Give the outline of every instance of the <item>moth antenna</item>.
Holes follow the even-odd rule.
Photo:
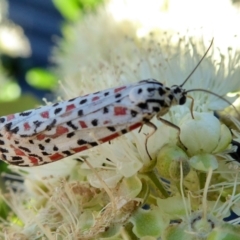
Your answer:
[[[215,93],[208,90],[199,88],[200,89],[192,89],[185,91],[186,94],[190,92],[199,91],[208,93],[217,97],[224,101],[233,107],[237,114],[240,120],[240,114],[236,107],[229,101],[223,97]]]
[[[189,79],[193,74],[201,63],[206,56],[210,49],[213,43],[214,39],[214,37],[211,41],[211,42],[207,50],[203,56],[195,67],[184,81],[180,86],[180,87],[184,87],[183,86]]]

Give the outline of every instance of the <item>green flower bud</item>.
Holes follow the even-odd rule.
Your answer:
[[[170,145],[166,145],[161,148],[161,149],[158,154],[156,168],[161,176],[164,178],[175,181],[179,181],[181,177],[180,164],[182,164],[183,177],[184,177],[188,174],[190,170],[190,166],[188,162],[188,157],[186,153],[180,148],[178,146]]]

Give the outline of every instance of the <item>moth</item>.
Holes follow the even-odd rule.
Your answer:
[[[34,166],[38,166],[56,161],[112,140],[135,129],[139,128],[145,124],[153,129],[151,133],[147,135],[146,140],[158,129],[150,120],[155,116],[161,121],[179,130],[177,126],[161,118],[166,114],[173,105],[181,105],[185,104],[188,93],[192,91],[204,91],[218,96],[218,95],[203,89],[194,89],[186,91],[183,87],[186,82],[197,68],[208,52],[213,41],[197,65],[181,85],[175,85],[168,87],[154,79],[143,80],[136,83],[100,91],[93,93],[39,108],[5,116],[0,118],[0,158],[10,164],[27,167]]]

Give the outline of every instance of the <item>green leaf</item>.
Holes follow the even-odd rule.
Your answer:
[[[34,68],[30,70],[29,70],[26,75],[26,80],[28,83],[30,85],[36,88],[43,89],[53,89],[57,84],[57,79],[55,75],[48,71],[44,69],[38,68]]]
[[[42,104],[39,101],[31,95],[22,95],[21,97],[13,101],[5,102],[1,102],[0,105],[0,116],[2,116],[17,112],[22,112],[22,111],[37,107]],[[43,102],[42,105],[44,105]]]
[[[53,2],[55,6],[65,19],[71,21],[75,21],[79,19],[83,14],[83,13],[95,10],[103,1],[104,0],[53,0]]]
[[[62,16],[68,20],[73,21],[77,19],[80,15],[80,7],[77,0],[53,0],[53,2],[55,6],[62,15]]]

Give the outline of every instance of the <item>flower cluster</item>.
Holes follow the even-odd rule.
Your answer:
[[[184,106],[173,106],[163,118],[180,128],[172,128],[153,117],[152,122],[158,129],[148,140],[147,147],[152,159],[149,159],[145,146],[146,135],[153,130],[144,125],[140,131],[133,131],[119,138],[62,161],[32,169],[17,170],[24,178],[25,188],[17,184],[17,192],[9,191],[9,195],[2,198],[12,209],[14,214],[6,221],[2,223],[2,234],[9,239],[88,239],[161,239],[169,240],[200,239],[237,239],[239,235],[238,218],[226,221],[233,210],[237,215],[240,211],[239,199],[240,195],[239,182],[239,163],[238,148],[240,132],[240,122],[235,117],[230,117],[232,125],[225,125],[215,116],[215,112],[224,109],[228,104],[223,99],[201,91],[196,91],[189,93],[194,100],[192,115],[190,98]],[[179,37],[178,41],[169,34],[151,34],[143,39],[139,39],[132,33],[134,26],[129,23],[115,23],[100,13],[99,16],[89,16],[84,23],[74,25],[72,29],[74,39],[61,40],[59,51],[55,51],[54,58],[58,65],[56,72],[62,76],[64,88],[67,94],[60,93],[62,98],[74,97],[88,93],[149,78],[157,79],[167,86],[180,85],[197,64],[206,50],[205,43],[201,40],[191,37]],[[237,63],[240,53],[236,50],[224,58],[213,46],[209,54],[184,86],[187,89],[206,89],[218,94],[232,103],[237,97],[228,98],[227,93],[239,91],[240,87],[238,78],[240,69]],[[83,41],[84,35],[78,36],[83,31],[90,41]],[[129,37],[123,37],[124,30]],[[92,22],[99,22],[95,26]],[[94,26],[93,29],[86,26]]]

